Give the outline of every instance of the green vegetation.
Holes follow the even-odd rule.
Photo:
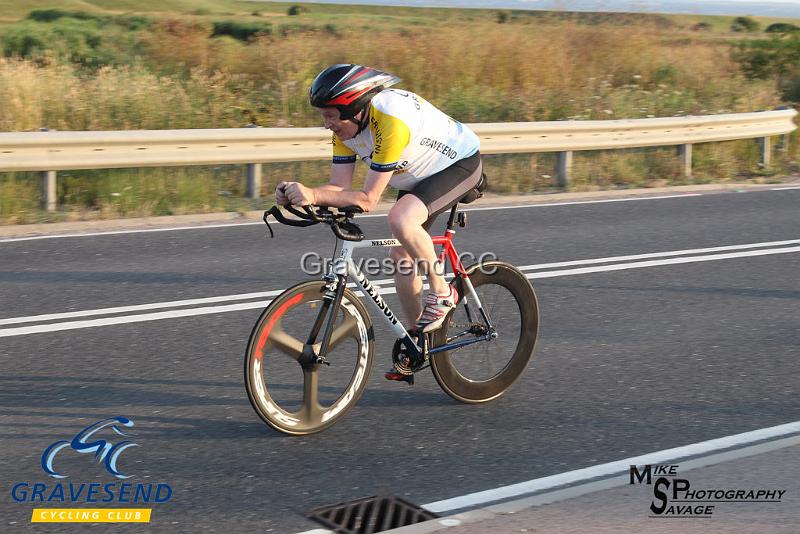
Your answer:
[[[748,78],[752,80],[774,80],[776,89],[785,101],[800,102],[800,32],[795,31],[786,33],[772,33],[771,39],[757,39],[739,43],[736,53],[736,57]]]
[[[731,31],[736,32],[755,32],[759,30],[759,25],[756,21],[749,17],[740,16],[735,18],[731,26]]]
[[[800,27],[790,23],[773,23],[767,27],[765,31],[768,33],[789,33],[799,31]]]
[[[404,85],[464,122],[612,119],[754,111],[800,100],[800,35],[790,22],[773,19],[592,13],[394,8],[216,0],[10,0],[0,19],[0,131],[137,129],[316,126],[320,121],[306,101],[307,86],[319,70],[334,62],[355,62],[374,65],[402,76]],[[60,218],[104,217],[246,209],[260,205],[243,199],[243,166],[228,166],[223,169],[206,167],[59,172]],[[685,183],[672,148],[576,154],[574,188],[627,187]],[[755,140],[695,147],[695,182],[769,178],[758,167]],[[527,192],[553,189],[554,155],[488,156],[487,165],[495,192]],[[51,217],[37,210],[38,184],[31,174],[1,173],[0,178],[0,220],[22,222]],[[281,179],[325,180],[326,162],[273,164],[265,167],[265,194]],[[777,163],[788,166],[797,153],[789,153]]]
[[[272,27],[270,23],[249,22],[245,23],[233,21],[224,21],[222,22],[214,22],[211,37],[227,35],[232,37],[240,41],[246,41],[261,36],[266,36],[272,34]]]

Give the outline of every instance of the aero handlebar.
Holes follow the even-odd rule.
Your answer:
[[[264,212],[263,219],[269,229],[271,237],[275,237],[268,221],[268,216],[271,215],[282,224],[299,227],[306,227],[321,223],[328,224],[337,238],[348,241],[361,241],[366,237],[358,226],[350,220],[355,214],[364,212],[360,207],[350,206],[342,208],[335,208],[339,213],[332,212],[329,207],[321,206],[302,206],[302,211],[292,206],[284,206],[286,210],[299,219],[291,219],[286,217],[281,210],[280,206],[276,205]]]

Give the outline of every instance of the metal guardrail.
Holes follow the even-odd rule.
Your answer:
[[[43,186],[43,204],[50,210],[55,209],[55,170],[249,163],[247,195],[257,199],[261,181],[261,163],[330,159],[330,133],[322,128],[239,128],[233,129],[159,130],[87,132],[59,132],[53,131],[0,133],[0,171],[45,171]],[[785,136],[795,130],[794,118],[798,113],[792,109],[772,111],[720,115],[601,121],[566,121],[519,123],[485,123],[469,125],[481,138],[481,152],[485,154],[551,152],[558,152],[557,179],[560,186],[568,185],[573,152],[578,151],[679,145],[684,172],[690,176],[692,144],[743,139],[759,139],[762,147],[762,164],[769,167],[771,160],[771,136]]]

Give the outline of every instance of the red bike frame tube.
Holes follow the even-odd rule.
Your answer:
[[[432,236],[433,245],[443,245],[443,254],[447,256],[455,276],[461,276],[467,279],[463,266],[460,261],[459,256],[453,244],[452,240],[455,232],[447,229],[444,236]]]

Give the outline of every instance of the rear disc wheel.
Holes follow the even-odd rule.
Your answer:
[[[467,403],[481,403],[495,399],[507,391],[525,370],[533,354],[538,334],[539,312],[535,292],[523,273],[510,264],[494,261],[471,266],[467,271],[469,278],[488,317],[497,334],[497,338],[471,344],[461,348],[432,355],[430,362],[435,379],[443,390],[456,400]],[[463,279],[458,278],[455,283],[460,299],[458,305],[450,314],[442,327],[433,333],[432,346],[479,337],[488,332],[475,300],[470,297]]]

